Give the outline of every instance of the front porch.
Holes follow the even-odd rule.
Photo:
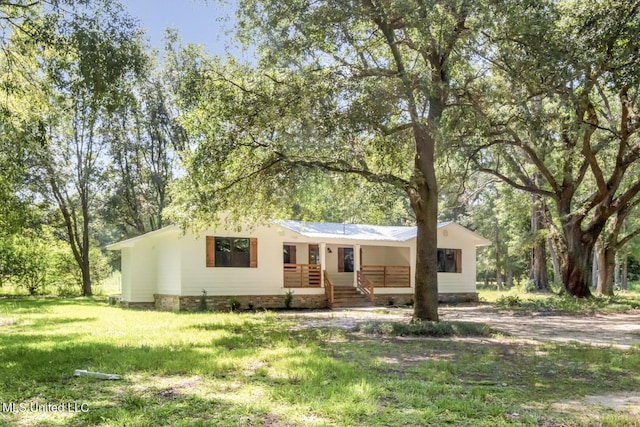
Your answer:
[[[412,282],[410,263],[412,255],[409,247],[361,245],[348,245],[321,242],[317,243],[284,243],[283,248],[283,286],[288,289],[303,288],[324,288],[329,307],[374,305],[376,288],[411,288]],[[300,259],[309,263],[297,263]]]

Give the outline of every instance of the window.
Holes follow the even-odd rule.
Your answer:
[[[294,245],[284,245],[283,248],[283,263],[286,264],[296,264],[296,246]]]
[[[316,265],[320,264],[320,254],[319,245],[311,244],[309,246],[309,264],[313,264]]]
[[[353,248],[338,248],[338,272],[354,272],[354,252]]]
[[[455,273],[461,273],[461,249],[442,249],[438,248],[437,252],[438,272]]]
[[[206,241],[206,267],[234,267],[257,268],[257,239],[253,238],[241,238],[219,237],[207,236]]]

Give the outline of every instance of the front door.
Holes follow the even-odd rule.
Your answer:
[[[309,247],[309,264],[314,264],[318,265],[321,263],[320,260],[320,254],[319,245],[315,244],[310,244]]]

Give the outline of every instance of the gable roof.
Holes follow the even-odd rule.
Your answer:
[[[364,224],[320,223],[289,220],[271,220],[272,223],[304,236],[319,239],[329,239],[375,241],[404,242],[416,238],[417,232],[417,227],[399,226],[387,226]],[[133,247],[138,241],[172,231],[179,235],[180,229],[173,224],[160,229],[135,237],[108,245],[106,248],[110,250],[118,250],[128,247]],[[476,246],[482,246],[491,245],[490,241],[468,229],[454,222],[446,222],[437,224],[437,229],[456,228],[470,236]]]

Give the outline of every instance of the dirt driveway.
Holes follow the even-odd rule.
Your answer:
[[[584,316],[549,314],[545,313],[525,314],[498,311],[489,305],[474,305],[444,306],[439,309],[441,320],[477,322],[484,323],[512,338],[535,342],[548,342],[552,341],[573,342],[602,346],[611,346],[625,349],[635,345],[640,346],[640,313]],[[412,315],[412,310],[399,308],[381,308],[364,308],[345,310],[291,313],[290,315],[299,319],[302,327],[315,327],[330,326],[350,329],[357,323],[372,321],[408,321]]]

